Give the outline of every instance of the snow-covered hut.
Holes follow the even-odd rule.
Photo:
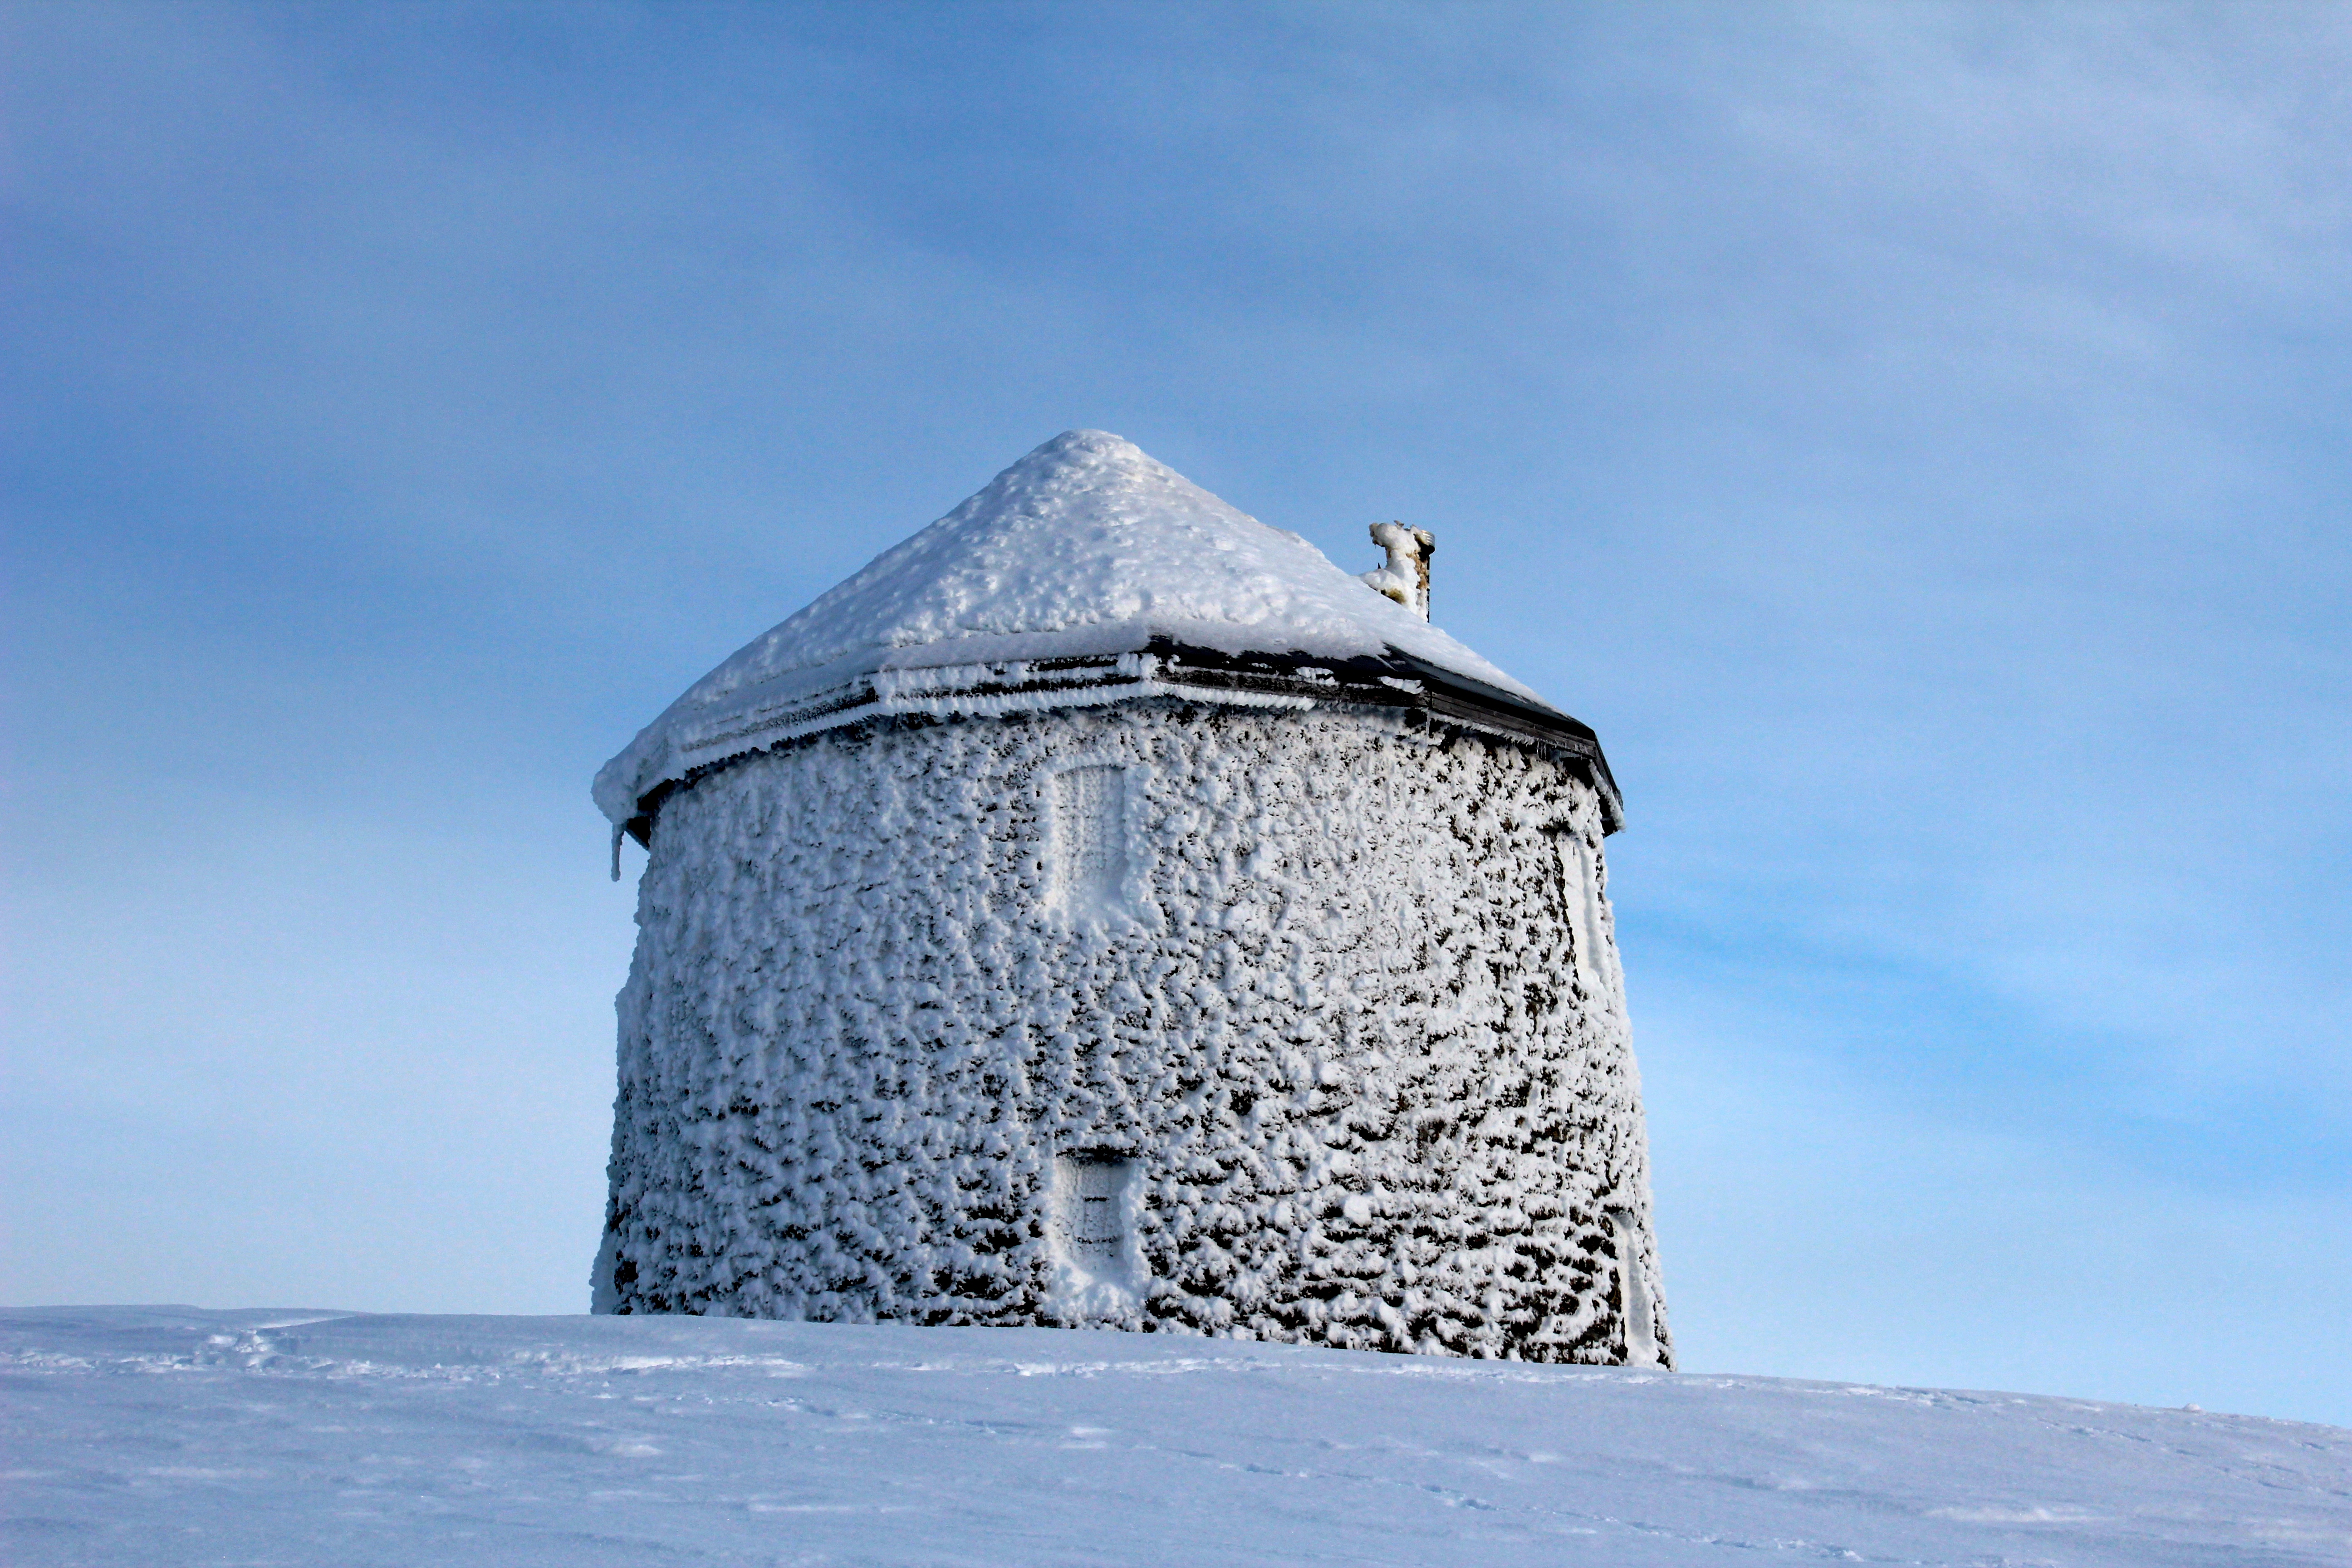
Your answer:
[[[1076,430],[1040,447],[962,504],[736,654],[688,690],[598,775],[594,796],[616,829],[646,845],[635,957],[619,1001],[619,1082],[595,1310],[950,1323],[1106,1326],[1545,1361],[1667,1364],[1640,1100],[1601,857],[1622,805],[1593,733],[1427,621],[1429,535],[1382,523],[1383,567],[1352,577],[1302,539],[1244,515],[1114,435]]]

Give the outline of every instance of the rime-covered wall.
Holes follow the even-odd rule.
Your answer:
[[[1599,806],[1590,786],[1535,751],[1467,737],[1439,741],[1356,712],[1195,707],[1165,700],[824,736],[734,763],[672,795],[659,809],[640,892],[638,949],[623,994],[611,1205],[595,1279],[597,1309],[953,1323],[1082,1323],[1549,1361],[1666,1360],[1639,1099],[1601,868]]]

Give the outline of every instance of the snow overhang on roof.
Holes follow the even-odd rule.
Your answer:
[[[1414,725],[1488,732],[1575,759],[1601,794],[1607,827],[1622,826],[1622,802],[1593,732],[1407,608],[1339,569],[1305,539],[1251,519],[1113,434],[1072,430],[1037,448],[939,521],[888,551],[703,677],[598,773],[593,797],[609,820],[646,841],[661,798],[678,784],[736,758],[828,730],[889,720],[939,720],[1168,697],[1242,706],[1373,708]]]

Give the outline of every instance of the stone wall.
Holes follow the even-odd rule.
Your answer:
[[[676,793],[661,806],[640,891],[638,950],[623,994],[611,1200],[594,1288],[597,1310],[928,1322],[1113,1326],[1397,1350],[1592,1363],[1670,1361],[1650,1225],[1644,1137],[1590,786],[1535,751],[1473,738],[1434,739],[1370,714],[1149,703],[827,735],[736,763]]]

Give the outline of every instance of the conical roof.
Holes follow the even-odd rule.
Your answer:
[[[598,774],[594,796],[610,819],[640,829],[666,786],[728,758],[811,732],[896,713],[973,714],[1166,694],[1171,664],[1196,673],[1215,665],[1217,679],[1177,679],[1190,696],[1265,701],[1265,679],[1345,666],[1400,694],[1429,676],[1540,725],[1591,734],[1467,647],[1337,566],[1304,538],[1254,520],[1113,434],[1076,429],[1040,446],[943,518],[898,545],[732,656],[693,686]],[[1332,668],[1304,677],[1308,691],[1336,697]]]

